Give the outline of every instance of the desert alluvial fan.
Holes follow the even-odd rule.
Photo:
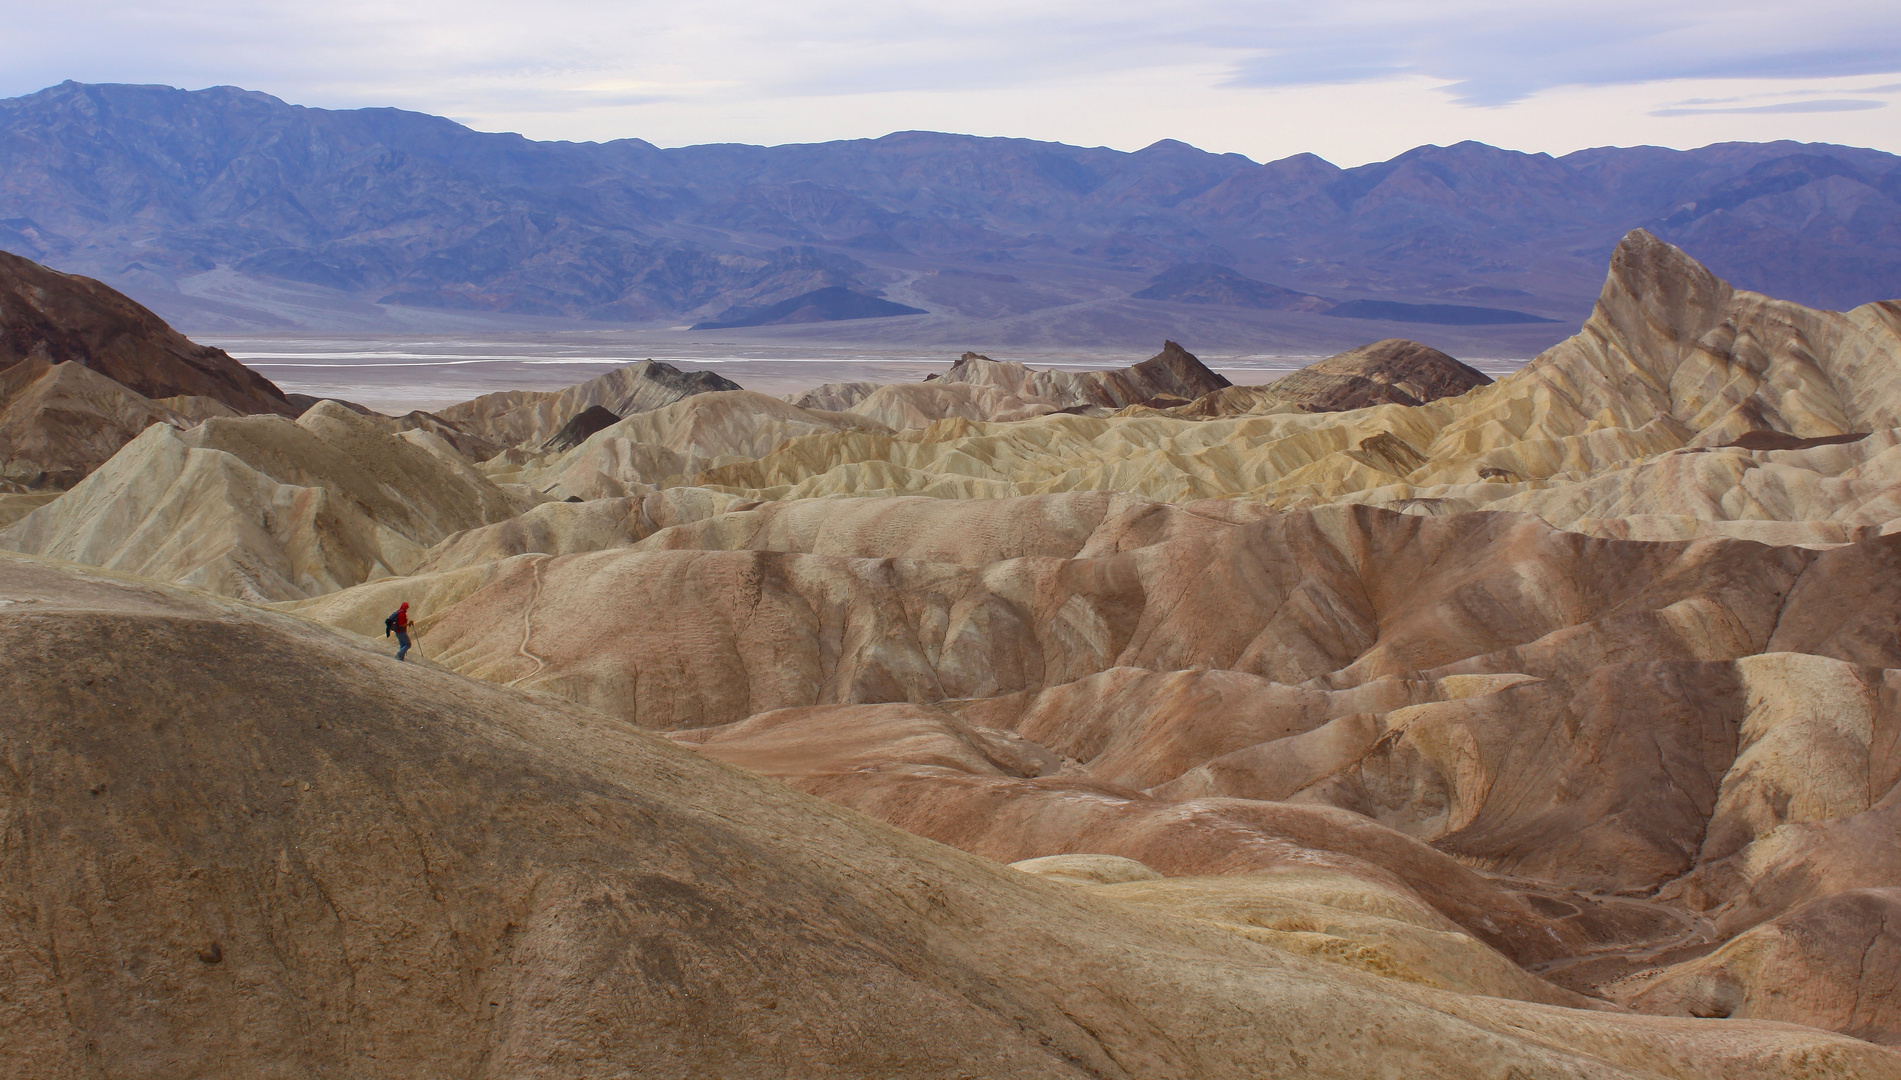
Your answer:
[[[949,349],[929,379],[831,382],[776,397],[692,366],[647,359],[558,391],[509,390],[406,416],[287,392],[101,282],[0,253],[0,1077],[935,1077],[1897,1080],[1901,1057],[1901,302],[1826,311],[1739,288],[1642,228],[1592,256],[1609,270],[1579,331],[1497,379],[1427,343],[1385,335],[1261,385],[1234,385],[1178,341],[1093,371]],[[244,266],[333,275],[435,306],[481,290],[339,241],[279,251],[282,206],[221,232],[194,206],[152,201],[42,218],[35,255],[102,251],[142,228],[172,270],[195,241],[253,245]],[[654,279],[621,297],[718,330],[929,314],[862,292],[863,265],[795,246],[758,265],[694,255],[705,274],[784,287],[661,302]],[[1269,285],[1204,259],[1160,273],[1136,301],[1327,315],[1346,300]],[[136,93],[68,86],[6,104],[0,153],[22,154],[22,124],[64,102],[157,108]],[[591,303],[543,249],[518,259],[505,288],[563,313]],[[558,144],[575,170],[627,159],[687,187],[693,155]],[[853,227],[923,248],[922,218],[843,207]],[[122,140],[89,190],[108,202],[142,149]],[[279,133],[295,127],[262,95],[224,104]],[[1240,215],[1241,180],[1180,213]],[[932,287],[971,295],[1005,281],[943,273]],[[599,254],[579,217],[541,235]],[[1431,305],[1394,302],[1400,324],[1432,325]],[[312,112],[316,147],[345,122]]]

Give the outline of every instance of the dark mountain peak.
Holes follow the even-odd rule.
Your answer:
[[[1538,161],[1556,161],[1550,153],[1535,151],[1522,151],[1494,146],[1480,141],[1467,139],[1442,148],[1436,146],[1421,148],[1437,151],[1437,156],[1489,159],[1524,159]]]
[[[1161,139],[1133,152],[1130,156],[1139,159],[1184,159],[1192,161],[1213,160],[1226,160],[1256,164],[1244,155],[1233,153],[1214,153],[1175,139]]]
[[[1313,364],[1272,383],[1269,390],[1311,412],[1337,412],[1384,404],[1417,405],[1444,397],[1459,395],[1493,381],[1481,372],[1436,349],[1413,341],[1395,338],[1382,340]]]
[[[0,106],[29,110],[38,107],[102,107],[139,113],[192,107],[228,108],[238,104],[274,110],[303,111],[305,107],[294,105],[267,93],[230,85],[217,85],[193,91],[162,84],[88,83],[68,80],[43,90],[0,102]]]
[[[0,252],[0,369],[30,358],[55,365],[70,362],[89,368],[151,400],[186,395],[210,398],[242,413],[274,413],[294,417],[298,412],[279,388],[219,349],[196,345],[143,306],[96,280],[58,272],[12,253]]]
[[[1136,383],[1152,391],[1148,396],[1152,398],[1165,395],[1189,401],[1232,385],[1229,380],[1208,368],[1193,354],[1173,340],[1166,340],[1160,352],[1148,359],[1130,367],[1127,371]]]

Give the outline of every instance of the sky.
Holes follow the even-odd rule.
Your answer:
[[[1686,148],[1722,141],[1788,139],[1842,143],[1901,152],[1901,4],[1891,0],[1647,0],[1547,3],[1530,0],[955,0],[509,0],[251,0],[63,0],[58,4],[13,4],[0,43],[0,98],[24,94],[65,80],[241,86],[315,108],[394,106],[451,117],[474,128],[551,139],[642,138],[663,146],[732,141],[770,144],[870,137],[912,129],[1033,138],[1134,150],[1166,137],[1263,161],[1311,151],[1345,167],[1388,158],[1416,145],[1474,139],[1518,150],[1559,154],[1591,146],[1650,144]]]

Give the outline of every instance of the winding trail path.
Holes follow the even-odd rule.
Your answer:
[[[538,675],[547,667],[545,660],[527,649],[532,633],[532,617],[541,589],[541,569],[550,556],[544,556],[533,563],[532,572],[533,576],[531,597],[523,613],[522,635],[517,648],[518,655],[533,661],[536,665],[533,671],[510,681],[506,684],[512,686]]]

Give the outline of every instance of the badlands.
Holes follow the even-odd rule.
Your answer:
[[[1599,303],[1579,333],[1498,382],[1423,344],[1383,340],[1261,387],[1229,386],[1177,343],[1127,369],[1067,374],[969,354],[922,383],[826,385],[781,399],[648,361],[558,393],[509,392],[402,418],[286,395],[95,283],[0,261],[0,658],[0,957],[0,1077],[241,1076],[1901,1078],[1901,303],[1825,313],[1731,288],[1674,247],[1635,231],[1616,249]],[[417,614],[417,662],[396,664],[379,630],[401,601]]]

